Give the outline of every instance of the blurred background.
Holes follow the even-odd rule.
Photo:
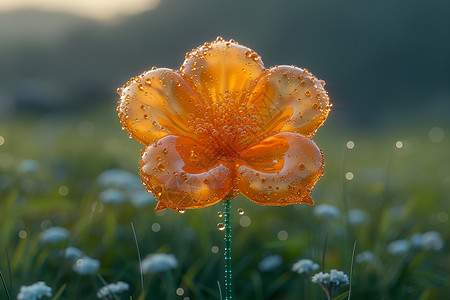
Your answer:
[[[283,208],[259,207],[241,197],[233,208],[245,208],[245,216],[235,215],[236,238],[235,247],[236,291],[245,299],[296,299],[304,293],[290,267],[298,259],[303,257],[321,260],[323,250],[328,254],[325,269],[340,268],[349,274],[353,240],[358,240],[358,251],[372,251],[381,260],[355,268],[355,294],[366,299],[442,299],[449,284],[450,256],[445,244],[449,242],[450,180],[450,2],[445,0],[374,1],[340,0],[293,1],[235,0],[221,1],[187,0],[0,0],[0,210],[1,246],[6,245],[10,250],[21,249],[12,260],[16,286],[46,278],[56,291],[65,282],[72,282],[63,293],[68,297],[92,291],[90,284],[61,271],[57,260],[47,259],[54,249],[39,244],[39,233],[51,225],[61,226],[72,230],[70,244],[81,248],[90,255],[101,259],[101,272],[107,280],[128,280],[136,300],[140,294],[133,237],[129,224],[135,221],[137,236],[152,243],[143,243],[141,252],[172,252],[180,260],[180,266],[171,283],[186,290],[176,299],[218,299],[216,268],[221,265],[222,232],[216,230],[218,206],[185,213],[167,212],[164,217],[153,212],[154,202],[144,209],[132,203],[113,205],[102,197],[101,174],[107,170],[124,170],[136,177],[141,145],[123,133],[115,109],[119,98],[116,92],[128,79],[155,66],[179,69],[188,51],[219,36],[239,42],[260,54],[266,67],[285,64],[306,68],[325,82],[333,106],[329,117],[315,139],[324,154],[326,165],[325,174],[313,192],[316,203],[335,205],[341,213],[337,220],[325,221],[314,215],[312,207],[299,206]],[[389,254],[386,247],[392,241],[411,238],[413,233],[437,231],[443,239],[436,255],[406,254],[400,259]],[[283,265],[270,274],[258,271],[258,263],[269,254],[282,256]],[[369,214],[368,223],[354,228],[347,224],[348,209],[361,209]],[[157,278],[146,281],[163,300],[167,295]],[[309,294],[321,300],[319,287]],[[0,267],[5,275],[7,263],[0,259]],[[175,231],[183,239],[169,240]],[[55,273],[60,274],[57,281],[52,281]]]
[[[0,6],[0,89],[1,117],[3,121],[25,111],[44,113],[67,110],[87,110],[117,98],[115,90],[131,77],[154,66],[178,69],[184,59],[184,53],[220,35],[227,39],[233,39],[257,51],[262,57],[267,67],[277,64],[292,64],[309,69],[317,76],[325,80],[334,106],[332,118],[337,124],[379,127],[389,125],[397,126],[431,122],[445,122],[450,108],[450,21],[448,17],[450,2],[443,0],[423,1],[379,1],[372,3],[350,0],[335,2],[325,1],[244,1],[232,0],[227,2],[194,0],[64,1],[3,0]]]

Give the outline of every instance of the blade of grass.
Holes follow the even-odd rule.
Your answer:
[[[325,258],[327,246],[328,236],[328,232],[327,232],[325,237],[323,250],[322,261],[322,272],[324,272],[325,268]]]
[[[140,272],[141,278],[141,283],[142,293],[144,293],[144,289],[143,274],[142,264],[140,252],[138,244],[138,242],[134,227],[133,222],[131,222],[131,225],[135,241],[138,255],[139,263]]]
[[[348,300],[351,300],[352,282],[353,271],[354,261],[355,252],[357,243],[356,239],[354,242],[354,243],[352,255],[351,264],[349,283]]]
[[[221,282],[217,281],[218,288],[219,290],[220,300],[222,300],[222,293],[220,283]]]
[[[11,297],[14,298],[13,289],[12,273],[11,270],[10,261],[8,252],[7,247],[5,247],[6,259],[7,257],[8,271],[9,275],[10,287]]]
[[[63,286],[62,286],[51,300],[55,300],[59,299],[59,298],[65,289],[67,285],[68,284],[63,284]]]
[[[4,288],[6,294],[9,300],[13,300],[12,299],[9,292],[4,279],[2,272],[0,270],[0,275]]]

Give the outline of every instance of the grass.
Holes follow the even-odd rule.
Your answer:
[[[141,145],[133,140],[128,140],[111,108],[105,115],[95,111],[87,114],[19,117],[0,125],[0,134],[5,139],[0,148],[0,268],[4,289],[2,297],[16,297],[20,287],[44,280],[52,289],[55,299],[95,299],[97,290],[104,285],[97,275],[81,276],[72,270],[71,263],[61,257],[60,251],[71,245],[101,262],[99,273],[106,282],[126,281],[131,288],[122,295],[122,299],[221,299],[217,280],[223,286],[223,232],[218,230],[216,224],[224,221],[216,213],[223,209],[221,204],[180,214],[172,211],[154,212],[154,204],[144,207],[136,207],[128,202],[120,204],[104,204],[99,201],[99,194],[103,189],[96,179],[103,171],[116,168],[137,174]],[[233,288],[236,299],[300,299],[304,293],[304,277],[291,271],[292,264],[301,258],[309,258],[320,264],[324,260],[324,270],[337,269],[352,275],[351,299],[445,299],[449,285],[450,257],[447,244],[440,251],[412,249],[403,255],[391,255],[386,246],[394,240],[410,238],[415,232],[438,231],[448,244],[450,229],[448,220],[450,185],[450,164],[448,160],[449,138],[437,144],[430,141],[428,132],[432,126],[371,132],[350,132],[326,125],[314,139],[323,151],[326,163],[325,176],[320,180],[313,193],[316,204],[330,204],[340,208],[340,219],[323,219],[313,214],[314,208],[306,205],[282,207],[261,207],[240,196],[233,200],[231,220],[233,229]],[[136,241],[143,259],[149,253],[173,253],[178,261],[178,268],[163,274],[144,274],[142,292],[140,266]],[[43,244],[38,235],[49,226],[60,226],[71,230],[68,240],[54,244]],[[284,263],[270,272],[261,272],[257,266],[263,258],[273,254],[280,255]],[[349,224],[346,217],[348,211],[356,208],[366,211],[370,217],[370,222],[357,226]],[[355,255],[365,250],[371,251],[375,258],[373,262],[352,264],[352,252],[355,240],[358,245]],[[27,158],[39,162],[39,167],[33,172],[19,172],[18,165]],[[308,299],[324,299],[322,289],[308,281]],[[348,292],[349,286],[344,284],[335,294],[339,295]],[[355,141],[355,147],[351,150],[346,147],[347,140]],[[346,172],[353,172],[353,180],[345,180]],[[394,147],[398,139],[404,143],[401,149]],[[237,213],[239,207],[246,212],[242,216]]]

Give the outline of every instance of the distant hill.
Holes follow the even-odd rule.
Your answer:
[[[66,13],[59,13],[27,9],[29,10],[20,10],[9,12],[0,12],[0,49],[19,47],[25,43],[33,43],[43,45],[52,45],[64,38],[73,30],[85,27],[98,26],[97,22],[91,19],[80,17]]]
[[[227,39],[232,38],[256,50],[262,57],[267,66],[278,64],[293,64],[310,69],[318,77],[325,80],[334,105],[334,114],[343,121],[376,124],[405,115],[421,117],[424,109],[449,108],[450,88],[450,32],[450,1],[381,1],[372,2],[353,0],[331,1],[239,1],[163,0],[156,9],[123,19],[114,24],[105,24],[65,14],[31,11],[22,11],[0,14],[0,95],[7,95],[12,101],[47,103],[46,106],[78,106],[102,99],[116,99],[115,89],[132,76],[155,65],[178,68],[183,61],[185,52],[220,35]],[[443,115],[446,109],[438,109],[435,116]],[[33,94],[40,94],[35,100],[28,98]]]

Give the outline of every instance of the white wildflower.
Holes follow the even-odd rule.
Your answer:
[[[139,191],[133,192],[130,196],[130,202],[136,207],[143,207],[153,203],[157,200],[156,199],[154,195],[143,190],[144,191]]]
[[[119,190],[114,188],[110,188],[103,191],[99,194],[99,200],[104,203],[107,204],[116,204],[123,203],[125,199],[125,196],[123,192]]]
[[[315,207],[314,208],[314,214],[317,216],[324,218],[333,219],[337,219],[340,217],[340,213],[338,209],[335,207],[331,205],[326,204],[322,204]]]
[[[355,225],[362,225],[366,224],[370,221],[370,217],[368,213],[362,210],[358,209],[348,210],[348,220],[350,224]]]
[[[308,259],[301,259],[295,263],[294,264],[291,270],[300,274],[308,274],[319,269],[319,265],[313,262],[312,260]]]
[[[56,226],[47,229],[42,232],[41,231],[40,238],[41,242],[46,243],[57,243],[61,241],[66,240],[69,236],[70,232],[68,229]]]
[[[311,281],[314,283],[318,284],[322,284],[326,285],[330,283],[330,275],[331,274],[327,273],[320,272],[312,276]]]
[[[120,294],[125,291],[129,290],[129,284],[122,281],[118,281],[117,283],[112,283],[105,286],[100,289],[97,293],[97,297],[100,298],[104,298]]]
[[[269,272],[274,270],[279,267],[282,263],[283,261],[281,256],[279,255],[271,255],[266,257],[259,263],[258,268],[261,272]]]
[[[101,187],[110,187],[121,188],[126,189],[131,187],[129,186],[141,186],[139,177],[127,171],[119,169],[111,169],[103,172],[98,176],[97,181]]]
[[[22,161],[21,161],[18,166],[17,169],[19,173],[34,173],[40,170],[40,164],[38,161],[31,159],[27,159]]]
[[[418,248],[424,250],[433,250],[437,251],[442,249],[444,245],[444,242],[442,237],[440,233],[435,231],[428,231],[430,232],[420,233],[415,233],[410,239],[411,243],[414,248]]]
[[[356,262],[358,263],[362,263],[367,262],[365,263],[372,262],[374,260],[374,256],[372,252],[368,251],[364,251],[360,253],[356,256]]]
[[[314,275],[311,279],[312,283],[319,284],[324,291],[327,295],[328,299],[333,299],[333,294],[336,288],[337,287],[342,284],[348,284],[349,280],[348,276],[342,271],[339,271],[335,269],[331,269],[330,273],[326,273],[320,272]]]
[[[174,269],[178,266],[178,262],[174,255],[170,254],[157,253],[155,254],[151,254],[147,255],[145,259],[142,262],[142,267],[143,273],[156,273],[165,272]]]
[[[99,260],[91,258],[87,256],[83,256],[75,261],[73,265],[72,264],[72,269],[77,273],[81,275],[87,275],[96,273],[99,270],[100,264]]]
[[[21,286],[19,293],[17,296],[17,300],[33,300],[40,299],[44,296],[51,297],[52,295],[52,289],[46,285],[46,283],[42,281],[33,284],[29,286]]]
[[[335,284],[338,285],[343,284],[347,284],[349,283],[349,279],[348,277],[343,271],[339,271],[335,269],[331,269],[330,274],[330,282]]]
[[[79,249],[75,247],[67,247],[66,249],[62,250],[62,255],[67,259],[78,259],[82,257],[84,255],[82,251]]]
[[[400,255],[406,253],[410,248],[410,241],[403,239],[399,239],[401,240],[396,240],[388,244],[387,248],[388,252],[392,254],[393,255]]]

